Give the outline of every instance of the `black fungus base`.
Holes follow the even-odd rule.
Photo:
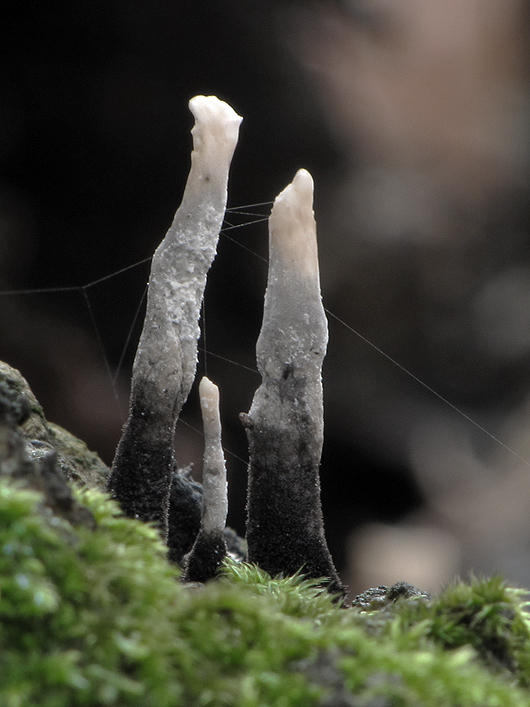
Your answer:
[[[326,578],[326,586],[330,592],[345,595],[345,590],[336,571],[326,542],[320,500],[320,487],[318,469],[319,450],[317,442],[307,444],[304,439],[311,439],[305,419],[290,428],[298,431],[297,437],[279,424],[269,427],[262,423],[258,430],[247,415],[241,418],[248,432],[250,456],[248,493],[247,498],[247,528],[248,560],[257,564],[271,575],[291,575],[299,571],[309,577],[317,579]]]
[[[173,451],[173,437],[176,420],[171,410],[165,409],[159,398],[159,394],[155,387],[144,382],[133,382],[133,390],[130,414],[117,449],[108,483],[108,490],[117,501],[125,514],[130,517],[153,523],[159,530],[163,539],[167,541],[169,502],[172,473],[176,468]]]
[[[173,562],[180,564],[185,554],[189,553],[200,530],[201,519],[202,485],[191,478],[191,466],[172,473],[168,521],[168,558]]]
[[[205,582],[213,578],[217,575],[221,565],[227,553],[227,547],[223,533],[219,532],[206,533],[202,529],[199,533],[187,560],[185,571],[183,577],[184,581],[193,582]]]

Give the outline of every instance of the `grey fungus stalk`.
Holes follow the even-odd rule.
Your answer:
[[[289,575],[300,571],[311,578],[325,578],[329,591],[339,594],[345,594],[325,540],[320,498],[319,468],[323,439],[323,400],[321,370],[328,339],[327,322],[321,299],[315,220],[313,214],[313,179],[307,171],[299,169],[293,181],[276,199],[269,220],[269,269],[262,326],[257,345],[257,365],[263,381],[255,394],[249,414],[240,415],[249,443],[249,474],[247,504],[247,529],[248,559],[273,575]]]
[[[203,377],[199,386],[199,391],[203,423],[204,437],[203,492],[202,521],[201,525],[206,533],[224,532],[228,508],[226,466],[221,438],[221,423],[219,405],[219,388],[206,377]]]
[[[126,515],[155,523],[165,540],[168,533],[168,512],[171,476],[176,467],[173,451],[173,440],[176,423],[195,379],[200,310],[208,271],[215,256],[218,239],[226,207],[229,168],[237,140],[241,119],[229,105],[212,96],[197,96],[188,103],[195,118],[190,172],[181,204],[166,235],[153,256],[144,325],[134,363],[129,416],[116,452],[108,487]]]
[[[227,547],[224,535],[228,506],[226,468],[221,439],[221,424],[219,408],[219,388],[207,378],[203,377],[199,386],[199,390],[204,432],[204,448],[202,510],[201,527],[191,551],[187,559],[184,580],[196,582],[204,582],[214,577],[218,572],[227,553]]]

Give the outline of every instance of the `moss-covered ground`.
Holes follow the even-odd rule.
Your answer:
[[[294,578],[272,580],[253,566],[229,562],[224,577],[203,587],[181,585],[177,569],[166,561],[163,547],[150,527],[120,516],[117,506],[97,490],[75,491],[81,501],[90,507],[97,520],[96,530],[71,526],[44,508],[38,493],[20,488],[4,479],[0,484],[0,706],[5,707],[90,707],[110,705],[118,707],[234,706],[241,707],[309,707],[316,704],[331,707],[461,707],[528,706],[530,702],[530,617],[525,611],[524,596],[497,578],[456,583],[431,601],[422,596],[399,600],[377,610],[343,609],[313,583]]]

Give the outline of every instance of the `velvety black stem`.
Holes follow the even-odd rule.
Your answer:
[[[226,556],[227,552],[227,547],[224,535],[222,531],[217,531],[207,532],[201,529],[196,539],[192,550],[188,557],[183,579],[189,582],[205,582],[213,578],[217,575]]]
[[[300,570],[311,578],[327,578],[330,591],[343,594],[343,588],[334,566],[325,538],[320,499],[319,465],[320,445],[309,411],[299,404],[299,382],[289,375],[284,381],[266,381],[264,398],[270,401],[269,410],[262,408],[259,415],[241,416],[249,441],[249,477],[247,503],[247,530],[248,560],[255,563],[272,575],[291,575]]]
[[[172,415],[163,416],[156,409],[156,391],[144,381],[136,381],[131,396],[130,415],[117,449],[108,486],[114,496],[119,502],[122,509],[128,516],[153,523],[159,527],[164,535],[167,531],[167,522],[169,503],[171,474],[176,465],[174,460],[173,447],[174,426],[176,422]]]

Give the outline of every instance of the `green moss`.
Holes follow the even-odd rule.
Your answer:
[[[423,622],[428,637],[446,649],[453,649],[468,645],[473,647],[486,665],[495,671],[509,671],[516,675],[522,685],[530,686],[529,625],[529,615],[526,610],[525,591],[508,587],[500,576],[480,579],[472,577],[469,583],[456,582],[445,590],[440,596],[427,605],[415,601],[398,608],[404,626],[413,626]]]
[[[79,529],[74,533],[68,524],[37,510],[38,495],[3,484],[0,493],[1,602],[0,611],[2,653],[0,703],[10,707],[32,704],[47,705],[138,704],[148,689],[152,696],[142,704],[169,704],[179,693],[178,685],[167,681],[166,674],[171,665],[171,628],[164,622],[158,622],[157,608],[169,606],[175,593],[176,573],[165,561],[162,547],[151,528],[115,517],[116,508],[101,495],[91,492],[85,495],[98,521],[97,532]],[[152,627],[156,628],[160,650],[155,650]]]
[[[457,583],[431,602],[421,598],[402,599],[378,612],[339,608],[315,583],[300,578],[272,579],[255,567],[228,561],[222,579],[199,588],[179,584],[178,571],[165,560],[165,551],[152,528],[119,515],[116,505],[97,490],[77,491],[80,500],[90,507],[98,522],[95,531],[59,520],[41,505],[39,495],[2,480],[0,488],[0,705],[7,707],[37,705],[45,707],[170,706],[304,707],[341,704],[387,707],[468,707],[521,706],[530,704],[528,659],[530,636],[522,595],[495,579]]]

